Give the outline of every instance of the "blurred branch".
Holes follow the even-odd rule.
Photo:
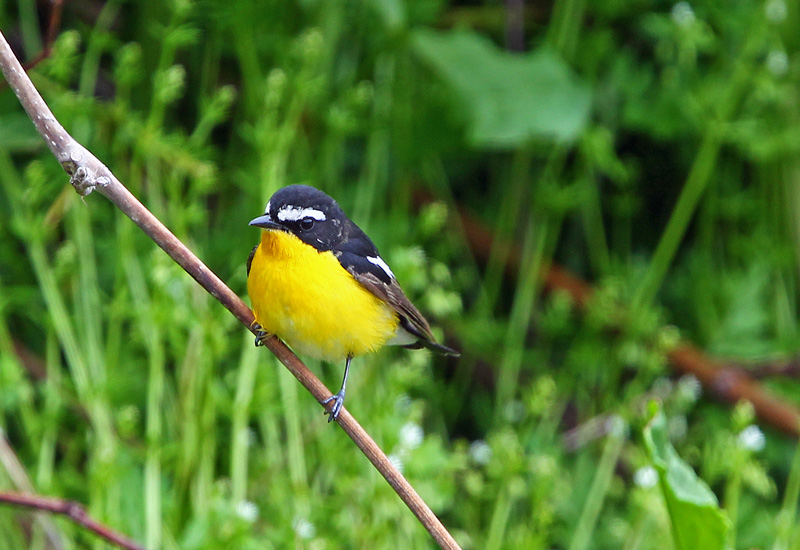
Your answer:
[[[525,26],[524,13],[525,9],[524,0],[505,0],[506,14],[506,23],[505,27],[506,37],[506,46],[508,50],[513,51],[521,52],[525,50]]]
[[[766,378],[777,377],[800,378],[800,359],[795,358],[793,359],[787,359],[777,360],[770,362],[761,362],[753,364],[730,361],[734,368],[738,368],[751,378],[758,380]]]
[[[33,493],[33,485],[23,465],[2,431],[0,429],[0,463],[4,468],[13,486],[18,489],[29,493]],[[34,516],[43,529],[49,547],[55,550],[63,550],[62,538],[59,529],[51,519],[45,514],[38,513]]]
[[[739,369],[727,367],[722,363],[707,356],[699,349],[689,343],[681,343],[668,353],[668,358],[678,372],[695,375],[705,388],[722,400],[733,403],[743,399],[751,402],[760,420],[794,437],[800,436],[800,412],[796,407],[784,402],[773,395]]]
[[[757,417],[763,422],[795,437],[800,436],[800,410],[774,396],[740,369],[729,367],[726,363],[712,358],[690,343],[683,341],[668,352],[667,357],[674,370],[683,374],[690,374],[696,377],[707,391],[719,399],[731,403],[746,399],[753,404]],[[468,244],[474,255],[482,261],[488,261],[492,246],[506,247],[508,251],[504,268],[506,275],[514,279],[518,273],[521,255],[518,245],[498,240],[487,228],[464,211],[460,211],[458,215],[462,229]],[[545,290],[550,291],[560,290],[568,293],[578,308],[585,309],[594,292],[593,287],[557,264],[551,264],[541,272]]]
[[[22,366],[26,369],[32,378],[37,381],[43,381],[47,376],[47,371],[46,366],[42,360],[23,344],[17,340],[12,341],[14,353]]]
[[[57,32],[60,27],[63,9],[64,0],[51,0],[52,8],[50,14],[47,31],[44,43],[40,52],[32,59],[27,62],[24,67],[28,72],[42,61],[50,56],[52,52],[52,46],[55,40]],[[0,82],[0,90],[5,88],[6,82]]]
[[[45,41],[42,50],[35,57],[25,64],[25,69],[29,70],[33,68],[39,63],[50,56],[52,52],[52,44],[54,43],[56,35],[60,26],[64,0],[51,0],[51,9]]]
[[[90,518],[81,504],[71,501],[44,497],[22,493],[8,492],[0,492],[0,503],[46,511],[67,516],[76,523],[89,530],[111,543],[127,550],[144,550],[144,548],[124,536],[117,533],[105,525]]]
[[[251,311],[242,300],[132,195],[113,173],[90,152],[70,136],[55,118],[15,57],[4,37],[0,33],[0,68],[26,111],[53,154],[71,178],[70,182],[78,193],[84,196],[96,190],[107,198],[135,223],[179,265],[247,327],[252,331],[255,320]],[[442,548],[455,549],[460,547],[426,504],[373,440],[347,410],[343,407],[336,421],[367,457]],[[264,343],[270,350],[320,403],[332,394],[285,344],[274,337]]]
[[[441,28],[465,28],[495,32],[501,31],[508,25],[508,5],[490,4],[476,6],[463,6],[453,7],[443,12],[435,25]],[[546,21],[549,16],[549,9],[543,5],[533,3],[523,7],[519,15],[522,19],[521,25],[534,25]]]

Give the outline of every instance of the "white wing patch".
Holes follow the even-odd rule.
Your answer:
[[[396,345],[403,346],[413,344],[420,339],[407,331],[399,325],[398,326],[393,337],[386,342],[389,345]]]
[[[379,267],[392,279],[396,279],[396,278],[392,271],[386,263],[380,256],[374,257],[367,256],[367,260],[371,263]]]
[[[289,205],[285,205],[280,208],[277,213],[277,219],[282,222],[293,221],[298,221],[308,217],[312,218],[319,221],[326,221],[326,215],[320,210],[313,208],[305,208]]]

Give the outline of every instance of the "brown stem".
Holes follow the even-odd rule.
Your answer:
[[[71,183],[78,193],[84,196],[96,190],[107,198],[132,220],[176,262],[250,330],[254,332],[254,318],[250,308],[130,193],[108,168],[91,153],[69,135],[55,118],[15,57],[4,37],[0,33],[0,68],[39,132],[43,136],[54,155],[71,178]],[[455,540],[400,472],[394,467],[385,454],[346,409],[342,408],[337,420],[340,425],[388,482],[441,547],[449,550],[460,548]],[[264,343],[287,368],[320,403],[332,394],[288,347],[276,338],[270,338]]]
[[[750,378],[758,380],[768,378],[777,377],[800,378],[800,359],[796,358],[790,359],[782,359],[769,362],[761,362],[757,363],[744,361],[728,361],[729,367],[739,369],[746,373]]]
[[[127,550],[144,550],[144,548],[126,537],[114,531],[105,525],[89,517],[85,509],[81,504],[71,501],[13,492],[0,492],[0,502],[16,506],[35,509],[63,515],[68,517],[76,523],[89,530],[113,544]]]
[[[797,437],[800,433],[800,412],[797,408],[782,401],[771,394],[758,383],[749,378],[744,372],[738,369],[728,368],[705,355],[702,351],[688,343],[682,343],[667,354],[669,359],[677,371],[695,375],[703,386],[716,396],[727,402],[734,403],[740,400],[746,400],[751,402],[760,420],[777,428],[785,433]]]
[[[7,475],[13,487],[18,490],[28,493],[34,493],[33,485],[22,463],[2,431],[0,429],[0,463],[5,469]],[[62,536],[58,527],[46,514],[40,513],[35,514],[36,520],[44,531],[49,547],[55,550],[63,550]]]

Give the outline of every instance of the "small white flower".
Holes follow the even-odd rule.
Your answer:
[[[611,415],[606,421],[606,427],[608,431],[607,434],[618,437],[623,437],[627,434],[628,428],[627,424],[623,418],[619,415]]]
[[[654,487],[658,480],[658,474],[654,467],[650,466],[645,466],[636,470],[634,474],[634,482],[638,487],[646,489]]]
[[[249,501],[239,501],[236,505],[235,510],[237,514],[242,518],[248,522],[252,523],[258,518],[259,512],[258,508],[253,502]]]
[[[472,442],[469,448],[469,452],[470,456],[475,463],[481,465],[486,465],[492,459],[492,449],[485,440],[477,440]]]
[[[753,452],[761,451],[765,445],[765,437],[760,428],[756,425],[749,425],[739,433],[737,441],[740,447]]]
[[[404,464],[403,460],[397,453],[392,453],[387,456],[389,460],[396,469],[402,473],[404,468]]]
[[[765,13],[767,20],[773,23],[781,23],[786,19],[788,12],[787,6],[785,0],[768,0],[765,5]]]
[[[310,539],[314,537],[316,532],[315,526],[307,519],[303,517],[296,517],[293,521],[293,528],[298,537],[302,539]]]
[[[785,51],[781,50],[772,50],[767,54],[766,63],[767,69],[775,76],[783,76],[788,72],[789,66],[789,60]]]
[[[403,393],[398,396],[395,403],[395,410],[400,413],[404,413],[411,407],[412,401],[409,395]]]
[[[399,433],[400,445],[406,449],[411,450],[415,449],[422,444],[424,437],[424,432],[422,427],[412,422],[408,422],[402,426]]]
[[[691,26],[695,22],[696,17],[690,4],[686,1],[680,1],[674,5],[671,11],[671,16],[673,20],[679,27],[684,28]]]
[[[702,386],[699,380],[695,376],[690,374],[691,375],[685,375],[680,378],[677,383],[677,392],[682,396],[692,403],[697,402],[702,393]]]

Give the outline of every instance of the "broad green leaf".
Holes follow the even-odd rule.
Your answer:
[[[676,548],[680,550],[721,550],[725,548],[730,522],[727,516],[720,508],[716,497],[706,484],[700,479],[689,465],[682,461],[669,441],[666,419],[663,413],[659,410],[644,428],[644,438],[647,449],[659,475],[660,485],[666,503],[672,526],[672,530]]]
[[[587,126],[591,95],[588,87],[579,81],[561,59],[546,49],[527,54],[512,53],[501,50],[487,39],[471,31],[439,32],[425,29],[415,31],[412,36],[412,44],[416,53],[456,94],[465,108],[468,121],[468,137],[473,145],[500,148],[515,147],[535,139],[549,139],[565,142],[574,141]]]

